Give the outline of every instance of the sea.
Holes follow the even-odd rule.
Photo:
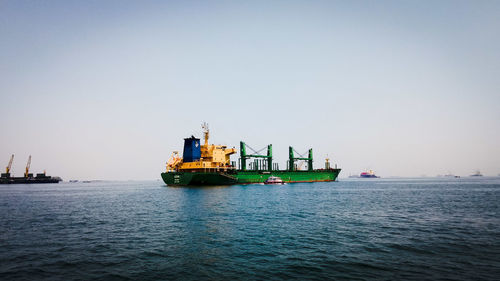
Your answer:
[[[71,183],[0,186],[0,280],[500,280],[500,178],[468,177],[464,178],[373,179],[341,179],[335,182],[301,183],[281,185],[246,185],[203,187],[170,187],[159,181],[99,181],[87,183]]]

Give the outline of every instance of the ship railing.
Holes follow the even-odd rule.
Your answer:
[[[208,168],[204,168],[204,172],[206,173],[207,172],[225,172],[233,170],[236,170],[236,167],[232,166],[225,166],[223,167]]]

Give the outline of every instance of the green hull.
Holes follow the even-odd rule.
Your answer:
[[[225,173],[221,172],[176,172],[162,173],[161,175],[164,182],[168,185],[176,186],[199,185],[227,185],[242,184],[263,183],[268,177],[273,176],[280,177],[283,181],[288,183],[299,182],[312,182],[335,181],[341,169],[320,169],[322,170],[304,171],[264,171],[234,171]]]

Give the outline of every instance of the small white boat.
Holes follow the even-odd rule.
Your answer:
[[[264,183],[265,184],[284,184],[284,181],[279,177],[274,176],[270,176]]]

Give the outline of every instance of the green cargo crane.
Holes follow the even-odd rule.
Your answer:
[[[241,166],[241,170],[245,171],[246,169],[247,163],[247,159],[252,158],[262,158],[267,159],[267,169],[268,171],[272,171],[272,144],[267,145],[267,155],[260,155],[258,151],[253,150],[255,154],[248,154],[246,153],[246,149],[247,145],[242,141],[240,141],[240,146]],[[258,166],[257,164],[255,170],[259,170]]]
[[[294,157],[294,151],[293,147],[290,146],[289,149],[289,170],[292,171],[296,170],[295,167],[295,161],[299,160],[303,160],[308,161],[308,171],[312,171],[313,169],[313,158],[312,147],[308,152],[308,157]],[[298,153],[297,153],[297,154],[301,155]]]

